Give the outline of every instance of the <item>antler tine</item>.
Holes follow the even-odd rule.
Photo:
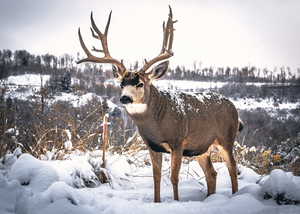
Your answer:
[[[167,47],[168,47],[168,51],[171,51],[173,39],[173,31],[174,31],[173,27],[173,23],[176,23],[171,19],[173,19],[173,15],[172,10],[169,4],[169,16],[167,22],[167,28],[166,30],[165,22],[163,22],[163,33],[164,31],[163,45],[161,53],[163,53],[165,52]]]
[[[169,4],[169,18],[167,24],[167,25],[171,26],[169,27],[170,31],[168,33],[169,37],[168,44],[168,51],[172,52],[172,47],[173,43],[174,33],[173,33],[175,29],[174,30],[173,24],[177,22],[177,20],[173,21],[173,15],[172,10]],[[173,53],[172,54],[173,56]]]
[[[78,35],[81,46],[84,51],[88,57],[91,56],[92,56],[92,55],[88,49],[87,48],[83,40],[81,35],[80,28],[78,28]],[[81,59],[83,60],[80,60],[76,63],[78,64],[82,62],[84,62],[85,59]]]
[[[173,40],[174,35],[173,34],[174,31],[173,24],[178,21],[173,21],[173,15],[171,7],[169,5],[169,14],[168,18],[167,23],[163,22],[163,41],[162,48],[160,54],[156,57],[149,61],[145,60],[145,64],[141,70],[140,69],[139,73],[144,73],[154,64],[158,62],[169,58],[173,56],[172,48]]]
[[[109,27],[110,25],[110,23],[112,11],[111,9],[109,16],[108,21],[106,26],[104,35],[107,36]]]
[[[168,40],[167,36],[167,32],[165,26],[165,22],[163,22],[163,42],[162,47],[161,54],[165,52],[166,48],[167,38]]]
[[[83,40],[81,35],[80,28],[78,30],[78,35],[81,46],[87,56],[87,58],[82,59],[77,62],[77,64],[84,62],[106,63],[115,64],[118,68],[118,72],[122,77],[122,75],[126,70],[126,69],[122,61],[117,60],[111,57],[109,52],[107,40],[107,36],[110,24],[111,17],[112,11],[110,11],[104,34],[98,29],[93,18],[93,14],[91,11],[91,17],[90,15],[91,23],[92,27],[90,29],[93,37],[101,41],[101,43],[103,50],[97,49],[93,46],[92,51],[100,52],[104,53],[104,57],[97,57],[91,54],[91,53],[86,46]]]
[[[101,41],[103,49],[104,54],[106,57],[110,57],[110,54],[108,49],[107,38],[108,30],[110,23],[112,11],[110,11],[109,17],[106,25],[105,32],[104,34],[100,33],[102,32],[100,31],[95,23],[94,19],[93,18],[93,14],[91,11],[91,16],[90,16],[92,28],[97,34],[98,35],[97,38],[98,39]]]
[[[90,27],[91,32],[93,37],[96,39],[98,39],[98,37],[95,33],[93,29],[93,28]]]

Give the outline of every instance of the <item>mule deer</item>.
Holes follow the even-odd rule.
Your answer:
[[[153,167],[154,187],[154,202],[160,202],[160,191],[162,160],[162,153],[171,153],[171,180],[173,187],[173,195],[175,200],[179,200],[178,187],[179,173],[183,156],[196,156],[197,159],[205,174],[207,183],[208,195],[214,193],[216,189],[216,172],[213,167],[210,157],[210,152],[213,147],[218,147],[227,165],[231,177],[232,187],[232,194],[238,190],[237,173],[236,163],[233,157],[233,143],[239,127],[238,113],[235,107],[230,101],[223,97],[213,93],[196,94],[162,92],[152,85],[152,81],[161,77],[167,72],[169,61],[164,61],[154,68],[150,69],[155,63],[165,60],[173,56],[172,47],[173,40],[174,24],[172,11],[170,6],[167,23],[163,23],[163,42],[161,51],[159,55],[149,61],[145,60],[144,66],[139,71],[130,71],[126,69],[122,61],[117,60],[111,57],[108,49],[107,36],[111,18],[111,11],[107,23],[104,34],[98,29],[91,13],[92,36],[101,41],[103,50],[99,50],[95,48],[92,50],[104,53],[104,57],[97,57],[91,54],[84,43],[79,29],[78,34],[81,45],[87,56],[88,57],[77,62],[79,63],[86,62],[105,63],[109,63],[113,64],[113,74],[121,83],[121,94],[120,101],[137,126],[140,134],[144,141],[148,146]]]

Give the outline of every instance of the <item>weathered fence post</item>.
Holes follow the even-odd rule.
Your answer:
[[[108,128],[109,124],[108,119],[109,118],[108,114],[105,114],[103,118],[103,125],[102,142],[103,142],[102,149],[103,150],[102,163],[101,167],[104,168],[106,168],[106,150],[109,143],[109,126]]]
[[[109,176],[107,173],[106,166],[107,168],[106,162],[107,164],[106,157],[106,150],[109,143],[109,129],[108,114],[105,114],[103,118],[103,122],[102,125],[103,129],[102,134],[102,163],[100,167],[101,167],[99,172],[97,173],[96,173],[98,178],[101,183],[109,183]]]

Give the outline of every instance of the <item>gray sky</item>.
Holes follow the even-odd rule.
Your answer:
[[[84,55],[77,38],[77,27],[81,28],[84,40],[89,47],[93,45],[100,48],[98,43],[92,39],[89,29],[90,25],[89,15],[92,9],[97,26],[102,30],[105,26],[109,12],[113,10],[112,19],[109,34],[109,45],[112,56],[125,59],[125,62],[131,62],[145,58],[151,58],[157,55],[161,48],[162,32],[162,21],[166,20],[168,12],[168,3],[172,6],[175,19],[177,19],[173,48],[175,55],[171,61],[172,65],[184,64],[191,67],[194,61],[201,62],[205,65],[221,66],[226,65],[248,65],[267,66],[271,68],[275,66],[289,65],[293,68],[300,67],[300,0],[294,0],[162,0],[46,0],[1,0],[0,7],[0,49],[24,49],[37,54],[52,53],[59,56],[65,53],[75,54],[79,52]]]

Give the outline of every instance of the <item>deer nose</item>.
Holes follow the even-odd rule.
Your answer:
[[[126,95],[122,96],[121,95],[120,102],[123,104],[128,104],[133,102],[132,98],[131,98],[128,96],[124,96]]]

